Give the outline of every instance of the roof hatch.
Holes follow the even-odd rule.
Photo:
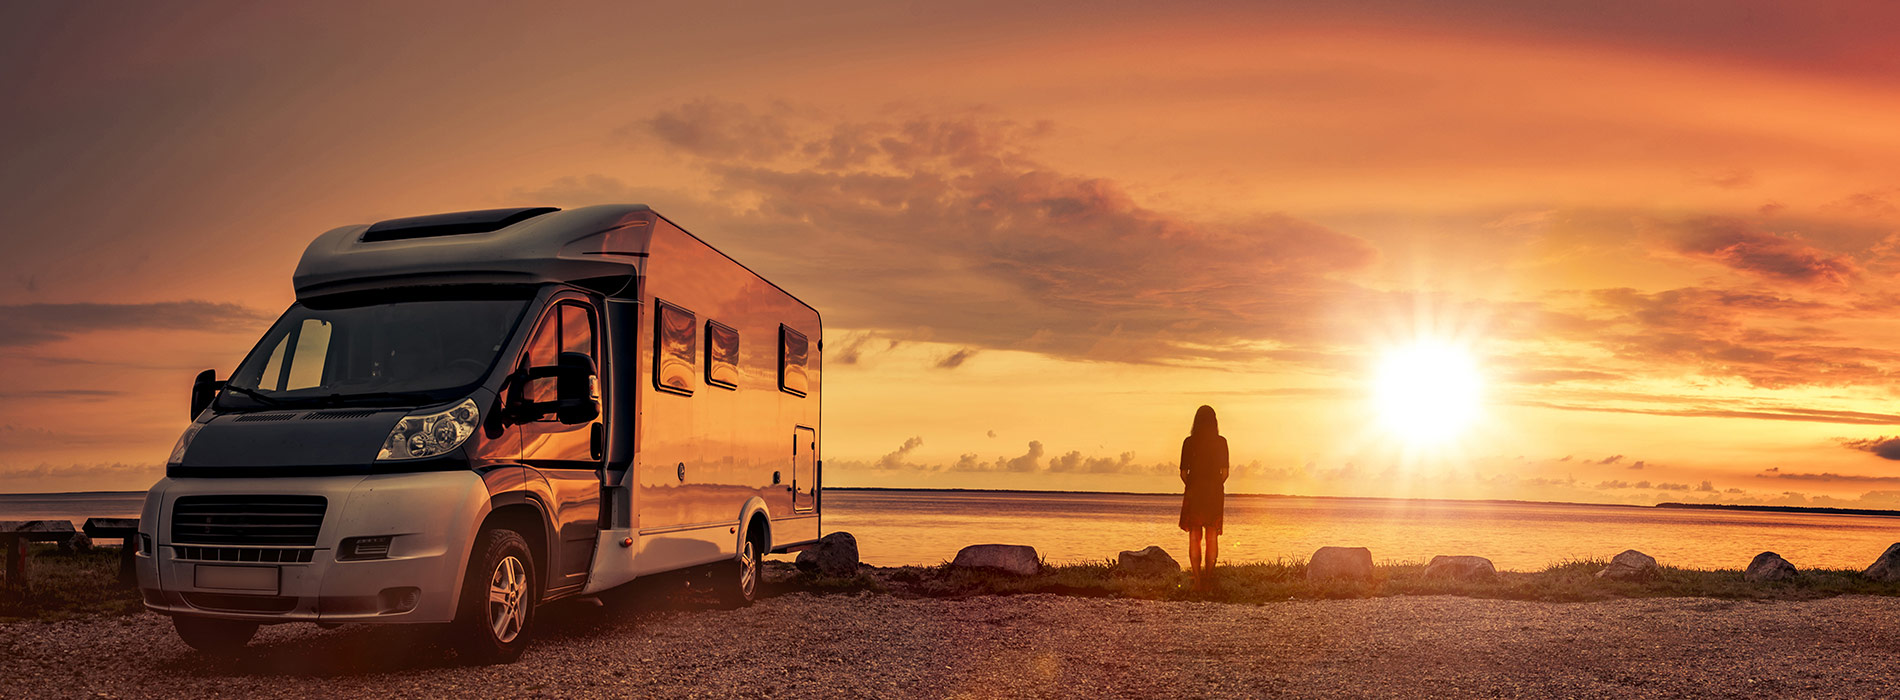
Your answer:
[[[359,239],[364,242],[374,242],[481,233],[496,231],[528,219],[558,211],[552,207],[536,207],[481,210],[392,219],[372,224]]]

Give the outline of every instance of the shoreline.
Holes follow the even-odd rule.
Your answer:
[[[1900,510],[1895,510],[1743,504],[1661,502],[1651,505],[1508,499],[1411,498],[1405,497],[1310,495],[1271,493],[1228,493],[1227,498],[1262,499],[1300,499],[1392,503],[1429,503],[1548,506],[1642,509],[1700,510],[1884,517],[1900,517]],[[861,493],[903,493],[990,494],[1070,496],[1129,496],[1160,497],[1179,496],[1178,492],[1103,491],[1076,491],[1028,489],[928,488],[853,486],[831,486],[824,490]],[[109,497],[128,498],[142,496],[145,490],[132,491],[92,491],[0,493],[0,498]]]

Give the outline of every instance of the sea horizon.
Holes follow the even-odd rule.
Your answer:
[[[1672,508],[1818,514],[1823,515],[1859,515],[1879,517],[1900,517],[1900,510],[1840,508],[1836,507],[1682,502],[1660,502],[1652,504],[1606,503],[1575,501],[1549,501],[1522,499],[1477,498],[1473,499],[1422,497],[1314,495],[1272,493],[1226,493],[1226,498],[1280,498],[1399,502],[1481,503],[1550,506],[1598,507],[1643,509]],[[1180,492],[1071,490],[1049,489],[1015,489],[855,486],[826,486],[825,491],[884,492],[914,492],[1134,496],[1179,496]],[[0,498],[17,497],[85,496],[124,496],[145,494],[146,490],[123,491],[7,492],[0,492]]]

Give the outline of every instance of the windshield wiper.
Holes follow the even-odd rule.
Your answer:
[[[248,388],[229,383],[226,383],[223,388],[227,390],[238,392],[268,407],[279,408],[285,405],[282,400],[267,395],[253,389]]]

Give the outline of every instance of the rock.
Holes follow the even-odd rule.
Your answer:
[[[1119,553],[1115,571],[1123,574],[1146,577],[1174,575],[1180,573],[1181,567],[1165,550],[1158,546],[1150,546],[1138,551],[1123,551]]]
[[[811,548],[799,552],[795,560],[797,568],[807,573],[836,577],[856,576],[860,563],[858,546],[852,534],[840,531],[825,535]]]
[[[1744,579],[1749,582],[1757,583],[1790,581],[1797,577],[1798,571],[1793,565],[1774,552],[1762,552],[1753,558],[1744,573]]]
[[[83,553],[90,552],[93,548],[93,544],[90,537],[84,533],[80,532],[75,534],[62,545],[62,549],[69,549],[76,552]]]
[[[958,552],[951,565],[956,568],[971,568],[992,569],[1018,575],[1034,575],[1041,571],[1040,557],[1033,547],[1022,545],[990,544],[965,546]]]
[[[1362,547],[1322,547],[1314,553],[1306,567],[1306,577],[1308,581],[1339,578],[1370,580],[1373,570],[1373,564],[1369,549]]]
[[[1613,558],[1608,566],[1595,575],[1599,578],[1617,580],[1640,581],[1652,580],[1660,576],[1660,568],[1654,558],[1635,550],[1626,550]]]
[[[1476,556],[1440,556],[1433,558],[1425,568],[1424,578],[1447,578],[1466,581],[1479,580],[1490,580],[1495,578],[1497,572],[1492,562],[1487,558]]]
[[[1863,572],[1864,576],[1871,579],[1889,582],[1900,581],[1900,543],[1894,543],[1879,558]]]

